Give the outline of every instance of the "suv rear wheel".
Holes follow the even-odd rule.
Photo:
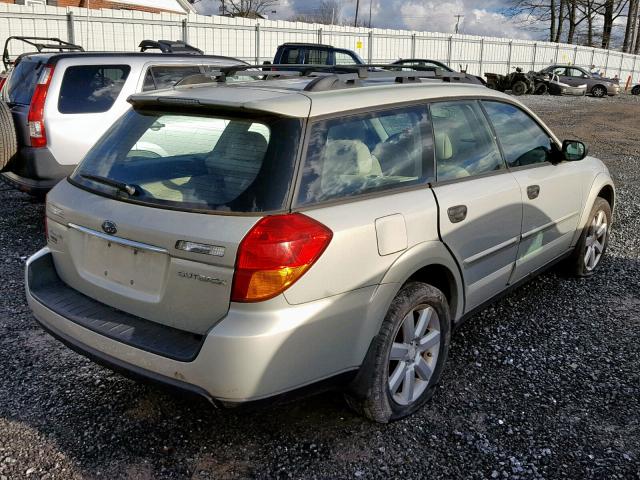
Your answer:
[[[16,132],[12,115],[8,105],[4,102],[0,101],[0,170],[4,169],[17,152],[17,143]]]
[[[364,363],[346,396],[348,404],[359,413],[376,422],[385,423],[400,419],[413,413],[431,398],[440,379],[448,353],[450,338],[450,317],[448,305],[444,293],[432,286],[424,283],[412,282],[404,286],[394,299],[383,322],[380,332],[373,341]]]

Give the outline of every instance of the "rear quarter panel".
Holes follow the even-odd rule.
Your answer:
[[[372,198],[321,207],[303,211],[304,214],[317,220],[331,229],[333,233],[332,241],[320,258],[302,278],[284,293],[287,301],[292,304],[300,304],[381,283],[388,270],[401,255],[419,243],[438,239],[437,220],[437,206],[431,190],[427,186],[415,190],[386,194]],[[389,231],[387,227],[401,230],[403,222],[405,231]],[[387,240],[396,247],[382,246]],[[388,223],[386,217],[390,217],[395,221]],[[395,220],[403,218],[404,222]]]

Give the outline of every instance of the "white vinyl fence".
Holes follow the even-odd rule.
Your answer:
[[[383,29],[373,29],[332,26],[294,22],[177,14],[154,14],[124,10],[95,10],[41,6],[31,7],[0,3],[0,42],[12,35],[57,37],[82,45],[86,50],[113,51],[134,51],[142,39],[184,40],[210,54],[226,55],[257,63],[273,59],[277,46],[285,42],[319,42],[354,50],[368,63],[384,63],[402,58],[427,58],[442,61],[457,69],[461,66],[471,73],[482,75],[486,72],[506,73],[519,66],[526,70],[538,70],[555,62],[588,67],[596,65],[610,77],[619,76],[623,88],[629,76],[635,84],[640,82],[640,57],[616,51],[562,44],[477,36]],[[21,53],[17,43],[12,52]]]

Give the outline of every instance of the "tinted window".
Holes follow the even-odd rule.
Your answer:
[[[323,65],[328,64],[329,54],[329,50],[315,49],[308,49],[307,52],[307,57],[305,61],[306,64],[314,64]]]
[[[552,151],[552,143],[548,134],[527,114],[513,105],[497,102],[488,102],[483,102],[489,118],[493,125],[507,162],[512,167],[527,165],[544,162],[551,159]]]
[[[498,170],[505,167],[497,145],[484,115],[478,103],[474,101],[452,102],[435,103],[431,105],[431,111],[435,140],[435,149],[437,176],[439,181],[478,175]]]
[[[25,58],[14,69],[9,78],[6,88],[4,89],[7,93],[8,102],[18,104],[29,105],[42,69],[45,64],[39,61],[32,61]]]
[[[90,66],[73,66],[66,69],[63,79],[58,104],[58,110],[64,114],[90,113],[107,112],[115,102],[130,72],[130,67],[126,65],[92,65]]]
[[[335,51],[335,64],[338,65],[351,65],[359,63],[352,55],[346,52],[339,51]]]
[[[239,212],[259,212],[283,209],[291,182],[301,125],[299,120],[272,117],[248,118],[230,118],[172,113],[146,113],[131,110],[108,132],[88,154],[71,177],[73,181],[93,190],[130,201],[186,209],[202,209]],[[109,185],[87,179],[83,175],[100,176],[135,186],[136,193],[130,196]]]
[[[308,150],[304,164],[300,189],[297,200],[299,206],[376,191],[422,183],[433,178],[433,148],[430,123],[427,110],[423,107],[411,107],[372,114],[318,121],[312,126]]]
[[[153,67],[150,67],[147,75],[151,74],[151,79],[145,76],[145,83],[143,89],[145,91],[156,89],[162,89],[172,87],[181,80],[186,77],[192,75],[200,74],[201,70],[199,66],[157,66]]]
[[[284,64],[298,64],[299,53],[299,49],[295,48],[297,49],[285,49],[282,60],[280,61]]]

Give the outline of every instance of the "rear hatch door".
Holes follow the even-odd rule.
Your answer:
[[[106,304],[146,319],[199,334],[204,333],[226,314],[229,307],[237,249],[244,236],[263,215],[286,211],[302,126],[298,119],[244,113],[241,118],[212,113],[200,114],[132,110],[126,114],[90,152],[68,181],[61,184],[49,195],[48,211],[50,243],[58,273],[65,282],[79,291]]]

